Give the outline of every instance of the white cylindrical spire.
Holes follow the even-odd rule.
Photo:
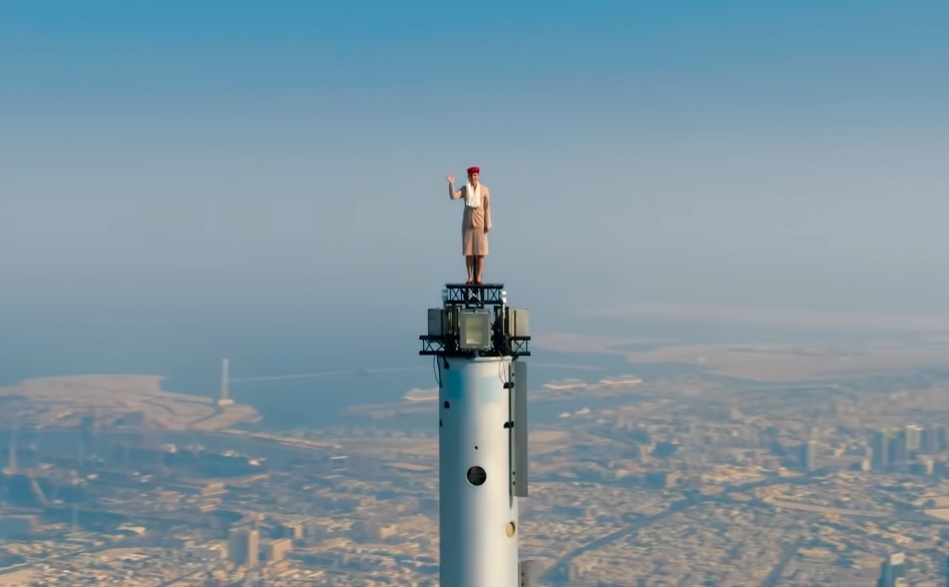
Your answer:
[[[441,575],[440,584],[447,587],[516,587],[518,579],[518,499],[511,494],[511,476],[510,396],[505,384],[510,378],[511,356],[473,358],[447,357],[440,359],[439,430],[440,561]]]

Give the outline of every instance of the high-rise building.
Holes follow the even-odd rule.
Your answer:
[[[231,528],[229,535],[229,539],[228,558],[233,564],[243,566],[247,568],[253,568],[259,565],[259,534],[258,530],[247,527]]]
[[[871,432],[870,437],[871,459],[871,466],[874,471],[880,471],[886,469],[889,463],[889,443],[890,439],[888,430],[886,428]]]
[[[814,471],[817,467],[817,442],[812,439],[801,444],[799,448],[800,452],[799,460],[801,467],[804,471]]]
[[[931,425],[924,428],[921,435],[921,450],[931,454],[939,451],[939,438],[937,426]]]
[[[906,441],[906,448],[907,452],[912,453],[920,450],[922,443],[922,437],[923,429],[920,425],[912,424],[906,426],[904,430]]]
[[[877,587],[908,587],[905,570],[905,554],[901,552],[890,554],[881,564],[880,573],[877,583]]]
[[[888,444],[888,460],[887,464],[891,467],[898,467],[907,463],[909,459],[909,452],[907,442],[907,438],[906,429],[898,430],[894,434],[890,436]]]
[[[266,549],[266,558],[269,563],[279,562],[285,558],[287,554],[292,550],[292,540],[288,538],[281,538],[269,542]]]
[[[230,382],[229,373],[229,359],[222,359],[220,396],[216,403],[221,406],[228,406],[233,405],[233,401],[229,395],[229,386]]]

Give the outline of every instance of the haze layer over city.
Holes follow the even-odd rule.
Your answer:
[[[427,308],[437,307],[444,283],[466,281],[459,231],[462,207],[445,196],[447,174],[461,186],[471,165],[490,189],[493,219],[484,280],[503,284],[513,304],[531,309],[531,498],[521,506],[520,550],[543,567],[542,586],[871,585],[895,567],[913,587],[947,584],[949,472],[949,316],[945,192],[949,146],[949,3],[925,0],[901,5],[879,2],[580,3],[510,4],[251,2],[103,2],[21,2],[0,6],[0,464],[0,585],[77,584],[92,577],[138,585],[438,585],[438,422],[433,362],[417,355]],[[223,358],[229,360],[226,402],[221,402]]]

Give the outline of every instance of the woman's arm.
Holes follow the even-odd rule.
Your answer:
[[[455,190],[454,187],[454,179],[452,175],[447,176],[448,183],[449,195],[451,199],[460,199],[463,194],[463,189]]]
[[[492,226],[491,216],[490,201],[490,195],[489,191],[485,188],[483,188],[485,193],[483,194],[484,200],[483,204],[484,208],[484,230],[486,234],[491,228]]]

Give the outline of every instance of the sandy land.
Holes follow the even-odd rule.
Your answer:
[[[656,363],[660,362],[685,363],[700,366],[713,373],[740,378],[762,381],[790,381],[839,377],[912,368],[945,365],[946,350],[922,350],[866,347],[859,350],[845,350],[819,346],[777,345],[688,345],[626,354],[630,362]]]
[[[18,385],[0,389],[0,401],[4,402],[0,421],[9,418],[26,419],[34,425],[52,427],[73,427],[79,424],[83,416],[94,415],[100,420],[113,421],[130,414],[142,414],[145,427],[170,430],[221,430],[240,422],[254,420],[259,416],[253,407],[244,405],[219,406],[210,398],[166,391],[161,388],[162,377],[147,375],[80,375],[26,380]]]
[[[591,337],[564,335],[555,339],[559,350],[570,352],[610,354],[624,356],[629,363],[669,363],[695,366],[715,374],[765,382],[801,381],[842,377],[896,370],[943,366],[949,353],[949,341],[931,337],[923,344],[913,336],[871,340],[845,347],[823,344],[794,344],[790,343],[666,345],[649,351],[626,351],[619,348],[633,340],[616,337]]]
[[[35,570],[23,568],[24,569],[6,573],[0,574],[0,587],[27,587],[39,580],[39,573]]]
[[[538,335],[532,337],[531,345],[534,348],[566,353],[599,352],[614,347],[637,344],[666,344],[678,342],[674,339],[660,338],[621,337],[593,335],[570,333],[556,333],[552,332]],[[585,349],[594,349],[589,351]]]
[[[593,309],[582,313],[587,315],[620,319],[634,319],[638,318],[661,319],[680,322],[704,323],[727,322],[776,327],[811,328],[849,330],[887,330],[897,332],[936,333],[941,334],[949,333],[949,315],[939,315],[862,313],[842,310],[813,310],[796,308],[698,305],[651,303],[640,303]]]

